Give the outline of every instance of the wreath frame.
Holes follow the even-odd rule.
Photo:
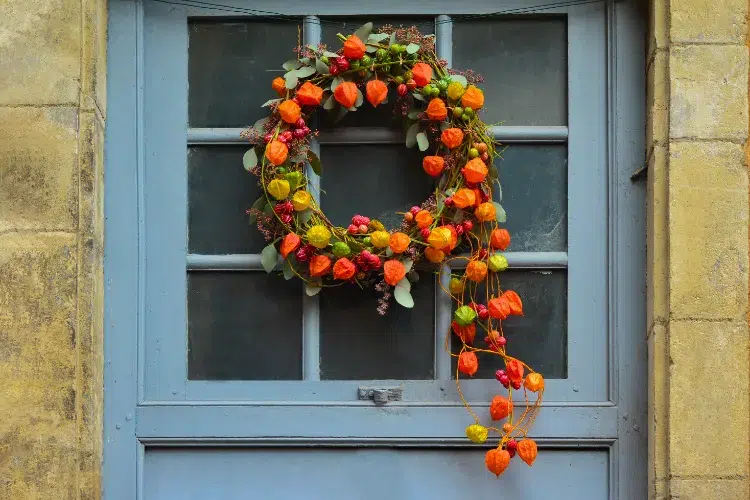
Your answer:
[[[475,422],[466,428],[467,439],[482,445],[491,432],[501,435],[496,447],[488,451],[484,461],[489,471],[500,477],[516,454],[531,467],[537,455],[537,445],[527,434],[538,414],[544,391],[544,378],[524,362],[508,354],[501,323],[511,315],[523,315],[522,299],[513,291],[500,289],[500,275],[509,265],[503,253],[510,243],[510,234],[498,225],[506,221],[505,210],[493,198],[493,186],[500,187],[498,171],[491,163],[502,154],[489,128],[479,117],[485,97],[478,85],[482,79],[469,70],[463,73],[450,69],[435,53],[434,35],[423,35],[415,28],[384,26],[373,34],[373,23],[366,23],[350,36],[337,35],[344,46],[332,53],[324,45],[296,47],[297,58],[283,63],[285,74],[271,82],[279,97],[265,102],[271,113],[241,134],[254,146],[243,157],[244,167],[258,177],[263,194],[247,212],[269,242],[260,255],[265,272],[274,272],[281,256],[284,279],[301,278],[310,297],[325,288],[353,282],[362,288],[372,286],[382,294],[377,311],[385,315],[391,296],[403,307],[412,308],[411,283],[419,278],[414,264],[426,260],[440,269],[458,260],[467,263],[463,275],[452,276],[448,288],[438,281],[456,304],[452,325],[445,338],[445,349],[457,358],[456,381],[458,395]],[[378,221],[356,214],[348,228],[337,227],[326,217],[311,190],[310,171],[321,177],[323,164],[310,147],[310,140],[318,134],[306,124],[319,107],[334,113],[337,121],[364,105],[365,100],[375,107],[386,101],[389,87],[395,86],[400,99],[397,107],[405,121],[405,145],[425,152],[433,147],[436,153],[424,157],[422,168],[438,182],[434,193],[420,205],[404,213],[401,227],[388,230]],[[477,354],[499,356],[506,367],[495,372],[498,381],[508,392],[507,397],[497,395],[491,401],[489,411],[492,421],[506,420],[502,426],[485,425],[461,394],[460,375],[473,376],[479,368]],[[474,347],[477,328],[484,330],[486,347]],[[462,344],[459,353],[450,352],[450,339],[455,334]],[[477,288],[484,283],[485,297],[477,297]],[[520,414],[514,408],[521,400],[525,408]],[[524,394],[514,403],[514,392]],[[537,395],[532,402],[529,393]]]

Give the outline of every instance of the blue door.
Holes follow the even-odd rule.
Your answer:
[[[645,412],[644,188],[628,178],[644,161],[644,39],[639,9],[631,0],[544,4],[543,0],[454,2],[326,2],[110,0],[106,166],[105,499],[455,499],[459,498],[578,499],[641,499],[646,497]],[[409,311],[393,306],[386,317],[376,313],[376,296],[339,290],[309,297],[299,282],[263,272],[259,254],[266,243],[244,215],[259,189],[242,168],[242,129],[264,116],[272,80],[297,44],[335,43],[337,33],[349,33],[370,19],[377,24],[413,26],[435,34],[439,55],[453,66],[482,73],[487,97],[485,121],[499,123],[492,131],[508,147],[499,166],[512,244],[505,281],[525,298],[528,315],[506,325],[510,351],[541,371],[548,381],[543,409],[532,430],[541,452],[532,469],[518,462],[498,480],[484,469],[484,447],[467,443],[462,430],[471,422],[452,381],[455,368],[443,346],[452,310],[437,281],[449,279],[450,268],[434,278],[426,273],[412,291],[417,306]],[[321,120],[317,147],[329,177],[319,178],[323,207],[334,223],[345,224],[356,209],[394,226],[393,213],[424,199],[430,190],[417,153],[404,147],[401,133],[389,112],[358,111],[334,128]],[[489,368],[462,384],[463,394],[482,415],[499,386]],[[366,395],[371,389],[401,389],[398,399],[377,405]]]

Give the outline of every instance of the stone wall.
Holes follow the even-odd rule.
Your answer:
[[[34,499],[94,499],[100,497],[102,382],[102,334],[103,290],[102,276],[103,216],[102,208],[103,138],[105,111],[106,0],[2,0],[0,8],[0,240],[0,498],[17,500]]]
[[[651,0],[649,36],[647,126],[649,192],[648,216],[648,333],[650,372],[649,417],[649,498],[712,499],[732,500],[750,498],[748,487],[749,448],[748,329],[748,176],[747,172],[748,96],[747,0]]]

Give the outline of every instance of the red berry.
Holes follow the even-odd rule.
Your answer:
[[[368,229],[367,225],[363,224],[358,225],[358,229],[359,233],[364,234],[366,234],[368,230]]]
[[[506,376],[507,376],[507,372],[505,370],[501,369],[500,369],[495,372],[496,379],[500,380],[501,377]]]
[[[473,229],[473,225],[472,221],[468,220],[464,220],[461,224],[465,232],[468,232],[472,230]]]
[[[486,309],[479,310],[478,315],[480,319],[484,320],[488,319],[490,315],[488,309],[484,308]]]
[[[486,163],[489,159],[489,156],[487,152],[485,152],[480,155],[481,160]]]
[[[310,257],[309,253],[307,251],[306,247],[300,247],[295,253],[295,257],[298,262],[306,262]]]
[[[452,197],[447,197],[444,202],[446,206],[450,207],[454,205],[454,201],[453,201]]]
[[[272,141],[273,139],[273,135],[272,133],[268,133],[264,135],[264,142],[268,143]]]
[[[304,129],[295,129],[293,132],[293,136],[298,139],[300,139],[304,138],[306,134],[305,135]]]
[[[406,212],[404,215],[404,220],[407,222],[412,222],[414,218],[414,215],[410,212]]]
[[[281,136],[285,137],[287,140],[291,139],[293,134],[292,133],[290,130],[284,130],[286,131],[282,132]]]
[[[490,201],[489,200],[489,195],[482,190],[480,192],[481,201],[484,202]]]
[[[305,126],[302,130],[303,130],[305,136],[310,134],[311,133],[311,129],[309,127]]]
[[[408,89],[407,85],[403,84],[399,84],[397,88],[397,91],[400,96],[404,96],[408,93]]]
[[[331,75],[337,75],[340,71],[339,67],[337,65],[331,64],[329,67],[329,71]]]
[[[516,450],[507,450],[511,458],[513,458],[516,454]]]
[[[277,139],[280,142],[284,144],[285,144],[289,141],[288,140],[285,136],[281,135],[279,135]]]
[[[512,384],[513,389],[518,390],[521,388],[521,381],[513,381]]]
[[[350,224],[347,229],[350,234],[356,234],[358,231],[358,226],[354,225],[355,224]]]
[[[515,451],[517,448],[517,442],[515,439],[511,439],[506,443],[506,447],[507,451]]]
[[[424,240],[427,240],[430,234],[430,229],[428,228],[422,228],[421,231],[421,235]]]
[[[416,214],[422,209],[418,206],[412,206],[410,209],[410,213],[412,213],[412,215],[416,216]]]
[[[506,388],[508,388],[510,384],[510,380],[508,376],[507,375],[503,375],[498,378],[498,379],[501,384]]]
[[[497,344],[502,347],[506,346],[507,344],[507,340],[504,336],[500,336],[497,340]]]
[[[284,205],[281,203],[277,203],[273,208],[274,212],[277,214],[282,214],[286,212]]]
[[[283,214],[280,217],[281,222],[285,224],[290,224],[292,221],[292,215],[287,213]]]
[[[469,308],[470,308],[476,312],[479,310],[479,306],[475,303],[473,302],[469,302],[471,303],[467,304]]]
[[[301,106],[301,105],[297,97],[295,97],[291,99],[294,103],[300,106]]]
[[[306,125],[306,123],[304,119],[303,118],[299,118],[295,123],[295,127],[299,129],[303,129]]]
[[[478,256],[480,260],[482,260],[486,259],[488,255],[488,252],[486,248],[483,248],[479,251]]]
[[[463,235],[464,231],[464,229],[463,225],[456,225],[454,229],[455,229],[457,236],[459,236]]]
[[[344,71],[348,70],[350,65],[348,60],[347,59],[343,57],[339,57],[336,62],[336,64],[340,70],[340,71]]]
[[[412,90],[416,88],[416,84],[415,80],[411,79],[406,82],[407,89]]]

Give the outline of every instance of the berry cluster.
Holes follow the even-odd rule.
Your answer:
[[[362,252],[355,257],[353,261],[354,263],[360,271],[365,272],[376,270],[381,267],[381,262],[380,257],[372,253],[367,250],[363,250]]]
[[[371,221],[368,217],[357,214],[352,217],[351,224],[349,225],[347,230],[349,234],[366,234],[368,231],[368,227]]]

